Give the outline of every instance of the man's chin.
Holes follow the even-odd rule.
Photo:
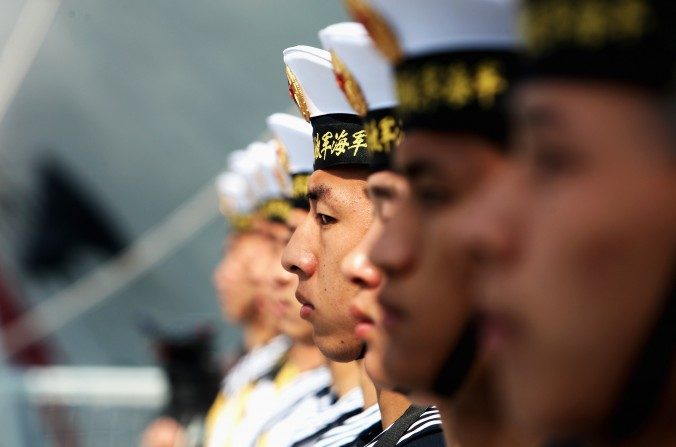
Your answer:
[[[315,331],[313,335],[313,339],[316,345],[324,356],[328,358],[329,360],[342,363],[346,363],[354,361],[358,358],[362,350],[362,345],[360,341],[355,338],[354,340],[344,340],[327,336],[318,336]]]

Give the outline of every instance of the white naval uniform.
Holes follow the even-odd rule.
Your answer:
[[[381,416],[378,404],[374,404],[361,412],[344,421],[343,424],[333,428],[325,433],[311,445],[314,447],[341,447],[350,445],[364,431],[378,424],[379,425],[381,420]]]
[[[295,412],[296,406],[305,406],[307,402],[313,402],[316,394],[330,386],[332,379],[330,371],[327,367],[322,366],[311,370],[297,373],[286,383],[280,384],[273,378],[265,378],[260,380],[251,394],[247,404],[246,413],[237,428],[233,437],[233,446],[242,447],[254,447],[260,442],[267,446],[267,441],[270,437],[269,429]]]
[[[353,416],[361,413],[364,405],[362,389],[360,387],[356,387],[318,413],[308,418],[300,425],[296,425],[287,443],[282,445],[297,447],[310,445],[324,434],[333,428],[342,424],[346,420]],[[277,443],[273,445],[277,447]]]
[[[276,368],[290,347],[290,340],[284,336],[278,336],[261,346],[252,350],[241,359],[230,371],[224,380],[220,392],[208,414],[207,419],[204,446],[209,447],[223,447],[227,445],[235,426],[239,424],[246,408],[246,404],[258,380]]]

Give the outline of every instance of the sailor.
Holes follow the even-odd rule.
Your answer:
[[[394,390],[395,386],[387,376],[383,366],[383,347],[387,343],[382,326],[382,310],[376,301],[384,279],[383,273],[367,259],[370,248],[379,235],[383,225],[393,214],[400,199],[407,194],[407,186],[404,178],[390,169],[390,158],[402,136],[400,125],[395,109],[397,104],[392,67],[376,48],[362,24],[342,23],[327,27],[320,32],[320,38],[325,48],[331,52],[334,70],[338,84],[355,111],[362,118],[368,138],[368,148],[370,155],[370,174],[367,180],[367,190],[374,209],[374,219],[367,232],[360,242],[342,261],[342,272],[359,290],[352,303],[352,311],[358,321],[355,335],[367,343],[364,365],[367,373],[374,382],[377,390],[382,423],[373,429],[362,432],[358,438],[360,445],[375,446],[444,446],[444,441],[438,409],[427,405],[421,406],[413,405],[405,395]]]
[[[375,389],[357,359],[361,358],[365,345],[354,336],[355,320],[348,309],[358,288],[340,274],[340,261],[361,240],[371,221],[372,207],[364,192],[369,162],[366,133],[361,122],[336,85],[331,63],[331,56],[327,51],[307,46],[297,46],[284,50],[284,60],[291,94],[303,117],[311,122],[313,130],[313,171],[308,180],[308,195],[310,206],[308,217],[298,226],[284,252],[282,261],[286,270],[298,276],[299,280],[296,297],[302,305],[301,316],[312,324],[314,341],[327,358],[333,361],[334,383],[338,397],[342,398],[361,384],[363,395],[363,408],[352,417],[338,419],[336,423],[313,432],[306,427],[300,427],[297,446],[316,445],[344,445],[353,441],[360,432],[380,421]]]
[[[676,299],[674,295],[676,264],[676,141],[674,131],[674,99],[676,51],[676,9],[671,1],[658,0],[576,1],[526,0],[521,29],[526,40],[527,64],[513,102],[514,134],[514,167],[491,188],[464,229],[475,246],[486,278],[478,300],[485,312],[484,339],[495,355],[499,383],[510,415],[527,427],[549,435],[579,438],[591,445],[676,445],[674,418],[676,403]]]
[[[231,370],[224,380],[222,389],[207,417],[205,436],[205,445],[222,447],[230,442],[234,433],[233,428],[241,423],[247,403],[258,382],[273,371],[277,370],[290,346],[290,340],[285,336],[280,336],[269,309],[267,294],[269,290],[266,272],[273,249],[274,220],[280,218],[279,207],[269,205],[274,198],[269,192],[274,186],[263,169],[262,158],[257,153],[261,146],[251,145],[248,150],[233,152],[229,158],[230,172],[221,175],[217,180],[221,209],[230,224],[231,231],[223,260],[216,269],[214,277],[217,290],[224,310],[234,321],[243,322],[244,340],[248,352]]]
[[[279,146],[281,164],[288,170],[292,180],[292,188],[289,199],[292,209],[287,222],[289,237],[308,215],[309,203],[307,197],[307,179],[311,173],[314,160],[313,153],[312,126],[304,120],[293,115],[277,113],[268,117],[267,122]],[[300,427],[309,428],[314,432],[330,426],[347,413],[357,412],[363,405],[360,389],[346,399],[337,400],[331,386],[327,386],[295,405],[281,421],[276,421],[262,437],[257,445],[268,447],[287,447],[293,444]],[[276,264],[270,268],[276,287],[275,292],[279,305],[279,319],[285,332],[306,337],[306,342],[314,344],[312,340],[312,326],[300,317],[301,304],[294,297],[298,281],[298,277],[281,268],[281,249]]]
[[[516,8],[511,1],[474,0],[380,1],[347,2],[353,17],[365,24],[376,44],[394,67],[399,115],[403,123],[404,136],[394,155],[394,170],[404,176],[410,190],[384,225],[380,237],[373,245],[371,259],[386,277],[380,296],[386,340],[383,358],[386,372],[397,385],[412,392],[419,399],[431,399],[440,409],[447,444],[469,446],[536,445],[535,441],[504,423],[499,416],[498,405],[486,363],[476,352],[476,314],[471,294],[474,279],[472,253],[455,249],[453,228],[484,183],[504,168],[507,123],[504,111],[504,100],[517,57]],[[438,242],[443,238],[450,242],[443,246]]]
[[[291,193],[291,179],[278,159],[286,157],[283,147],[279,147],[277,139],[264,144],[259,144],[250,148],[256,156],[262,156],[267,179],[278,185],[267,197],[260,209],[267,223],[265,231],[272,245],[272,253],[267,258],[267,264],[263,270],[268,288],[266,295],[268,306],[278,329],[292,341],[291,347],[277,367],[264,377],[257,381],[242,410],[241,418],[231,435],[231,445],[240,447],[266,445],[271,428],[301,408],[307,411],[308,407],[318,408],[325,400],[316,398],[318,394],[325,395],[332,379],[324,358],[312,341],[312,328],[309,323],[301,319],[297,312],[292,320],[284,318],[285,312],[280,312],[280,302],[279,291],[283,293],[282,299],[287,303],[294,295],[296,277],[281,268],[281,253],[291,234],[287,222],[292,211],[289,200]]]

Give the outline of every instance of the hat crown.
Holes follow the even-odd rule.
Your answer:
[[[250,181],[254,186],[254,190],[258,198],[261,203],[272,198],[282,197],[288,186],[288,180],[285,179],[286,173],[280,173],[279,169],[277,151],[276,145],[272,142],[254,142],[247,147],[247,151],[252,158],[256,165],[256,170],[251,174]]]
[[[245,178],[240,174],[233,172],[223,172],[217,178],[215,184],[221,205],[221,212],[226,215],[235,213],[238,214],[246,214],[252,212],[254,208],[254,203],[252,203],[248,184]]]
[[[428,55],[439,52],[483,50],[487,48],[494,49],[506,49],[513,48],[519,44],[518,21],[518,6],[515,0],[370,0],[371,6],[383,17],[398,39],[398,43],[405,58]]]
[[[334,70],[338,76],[344,77],[343,82],[356,82],[359,92],[356,94],[363,94],[367,109],[372,110],[395,107],[397,103],[394,82],[394,74],[390,63],[378,50],[363,25],[351,22],[330,26],[320,31],[319,35],[324,47],[332,53],[333,57]],[[348,72],[341,74],[341,69]]]
[[[314,159],[313,154],[312,126],[304,120],[298,117],[284,113],[277,113],[267,117],[267,124],[269,129],[278,139],[285,150],[288,161],[289,174],[312,172]]]
[[[283,54],[284,62],[298,81],[305,99],[310,117],[314,117],[332,114],[351,114],[355,113],[337,86],[333,70],[330,53],[324,50],[307,46],[295,46],[284,50]]]

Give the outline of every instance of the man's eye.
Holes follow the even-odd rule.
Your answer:
[[[320,225],[324,226],[332,224],[338,221],[334,218],[325,214],[317,213],[317,218],[320,224]]]
[[[539,177],[543,179],[552,178],[558,176],[565,175],[575,168],[577,163],[574,155],[569,151],[562,148],[551,146],[542,146],[534,149],[531,159],[534,173]]]
[[[453,201],[454,195],[444,189],[436,187],[419,187],[417,188],[412,188],[412,193],[417,202],[423,207],[430,208],[441,206]]]

